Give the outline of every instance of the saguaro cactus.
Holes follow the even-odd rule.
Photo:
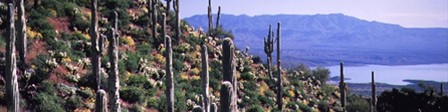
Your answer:
[[[216,24],[216,29],[222,28],[220,26],[221,9],[221,6],[218,6],[218,10]]]
[[[217,103],[212,103],[210,107],[210,112],[217,112],[218,108],[216,104]]]
[[[18,22],[18,27],[17,31],[18,37],[18,45],[19,49],[20,65],[19,65],[21,70],[23,71],[25,68],[26,60],[25,60],[27,44],[26,45],[27,40],[26,29],[26,20],[25,15],[24,0],[18,0],[18,17],[20,20]]]
[[[213,29],[212,20],[213,22],[212,17],[212,11],[211,4],[211,0],[208,0],[208,32],[209,32]]]
[[[231,105],[232,109],[230,110],[234,111],[237,111],[237,100],[236,102],[237,96],[237,81],[235,73],[235,58],[234,60],[235,53],[234,55],[235,48],[233,42],[230,38],[225,38],[223,44],[223,59],[222,63],[223,67],[223,80],[225,81],[229,81],[232,85],[233,89],[231,98],[233,99]]]
[[[169,15],[170,11],[170,4],[172,0],[165,0],[166,2],[166,15],[168,15],[169,17],[170,13]]]
[[[203,108],[205,112],[209,112],[210,110],[210,106],[209,91],[208,89],[209,85],[209,81],[208,64],[208,58],[207,47],[205,43],[200,47],[202,48],[201,52],[202,64],[202,69],[201,80],[202,84],[201,85],[202,91],[202,95],[204,98],[204,103]]]
[[[16,40],[14,21],[14,5],[11,3],[9,3],[8,8],[8,13],[9,11],[8,17],[9,25],[7,28],[7,33],[8,35],[6,39],[6,88],[8,107],[9,112],[18,112],[20,111],[19,100],[19,94],[17,78],[16,69],[15,45],[15,38]]]
[[[274,39],[271,34],[272,30],[271,29],[271,25],[269,25],[269,29],[267,38],[264,39],[264,51],[267,56],[267,62],[268,74],[271,81],[272,83],[272,79],[273,79],[271,67],[272,67],[272,55],[274,48]]]
[[[232,83],[228,81],[224,81],[221,86],[220,106],[221,104],[220,108],[221,112],[236,112],[235,108],[236,108],[234,103],[236,99],[234,99],[234,96],[233,92],[234,90],[233,85]]]
[[[440,85],[440,96],[443,96],[444,92],[444,84],[442,82]]]
[[[167,36],[166,35],[164,29],[165,31],[165,15],[162,15],[163,21],[162,27],[163,31],[162,36],[165,37],[166,53],[165,52],[166,66],[165,68],[166,72],[166,85],[167,83],[165,94],[166,94],[167,102],[167,108],[168,112],[174,112],[174,87],[173,78],[172,61],[172,53],[171,38]]]
[[[90,34],[92,46],[91,47],[92,73],[96,78],[96,82],[97,86],[96,90],[99,90],[101,87],[101,81],[100,70],[101,64],[100,60],[101,60],[100,54],[101,49],[100,49],[102,45],[98,44],[100,43],[98,30],[98,26],[97,9],[97,0],[93,0],[91,4],[91,17],[92,17],[91,21]]]
[[[153,0],[147,0],[147,4],[148,2],[147,6],[148,12],[148,16],[151,22],[149,23],[151,27],[153,25],[153,21],[152,20],[153,16],[152,11],[153,11],[152,7],[153,3]]]
[[[151,2],[150,1],[151,8],[149,9],[151,9],[152,29],[152,34],[154,39],[158,38],[157,37],[157,4],[158,4],[157,0],[150,0]],[[164,38],[163,36],[162,38]]]
[[[102,89],[101,89],[97,91],[96,102],[97,107],[96,105],[95,110],[97,112],[108,112],[107,105],[107,95],[106,91],[105,91]]]
[[[277,86],[277,100],[278,108],[281,112],[283,104],[282,97],[282,90],[283,90],[281,72],[281,57],[280,53],[281,45],[280,37],[281,33],[281,26],[280,22],[278,22],[277,27],[277,68],[278,70],[277,74],[278,72],[277,79],[278,79]]]
[[[371,99],[371,104],[370,102],[371,106],[371,110],[369,111],[374,112],[376,111],[376,86],[374,78],[374,71],[372,71],[371,74],[371,81],[372,79],[371,86],[371,96],[372,94]]]
[[[343,67],[343,63],[341,61],[340,66],[340,80],[339,87],[341,95],[340,102],[341,100],[341,105],[343,109],[344,112],[345,112],[346,97],[346,93],[345,89],[346,87],[346,83],[344,81]]]
[[[175,10],[176,22],[176,27],[175,32],[176,30],[176,36],[177,44],[180,44],[181,35],[181,31],[180,22],[181,24],[180,17],[180,13],[179,15],[180,11],[179,4],[179,0],[174,0],[173,3],[174,1],[173,9]]]
[[[203,108],[202,110],[201,106],[196,105],[195,107],[194,105],[192,112],[203,112]]]
[[[108,39],[109,41],[109,55],[110,63],[111,67],[109,73],[109,96],[110,102],[109,100],[110,110],[112,112],[117,112],[121,111],[121,108],[119,100],[120,99],[119,94],[119,87],[120,89],[119,80],[118,61],[118,48],[119,44],[118,43],[117,28],[118,30],[117,26],[114,25],[114,28],[110,28]],[[116,12],[114,12],[114,23],[115,25],[117,23],[118,19],[118,13]]]

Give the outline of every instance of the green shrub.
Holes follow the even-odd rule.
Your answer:
[[[212,29],[210,32],[212,37],[225,38],[230,37],[232,40],[234,37],[234,36],[232,32],[230,31],[226,31],[222,28],[218,28],[216,29]]]
[[[322,83],[324,83],[329,79],[329,75],[330,73],[329,69],[328,69],[321,67],[317,67],[316,69],[312,70],[312,75],[318,80]]]
[[[77,94],[81,96],[83,98],[94,98],[95,97],[95,93],[93,89],[88,87],[81,87],[81,88],[78,92],[77,90]]]
[[[87,73],[87,74],[82,76],[78,82],[78,85],[82,87],[85,87],[96,88],[96,77],[90,72],[91,73]]]
[[[241,78],[248,81],[254,81],[255,80],[255,76],[254,75],[249,73],[250,72],[244,72],[241,74]]]
[[[83,107],[82,99],[78,96],[72,96],[68,98],[65,103],[65,109],[66,107],[67,111],[74,110],[77,108],[81,107],[82,105]]]
[[[264,112],[264,110],[260,105],[256,105],[251,107],[246,111],[249,112]]]
[[[360,96],[356,95],[348,95],[347,100],[347,105],[346,107],[347,111],[352,112],[365,112],[369,111],[369,102],[365,99]]]
[[[126,70],[132,72],[136,72],[138,69],[140,57],[141,56],[137,53],[135,53],[128,51],[126,53],[128,57],[126,58],[128,59],[124,60],[126,68]]]
[[[261,58],[258,56],[254,56],[256,57],[252,57],[252,61],[256,64],[258,64],[262,62]]]
[[[318,109],[322,112],[328,112],[329,110],[328,109],[328,105],[326,101],[322,100],[318,103]]]
[[[126,83],[128,86],[141,87],[149,88],[150,86],[150,85],[148,81],[146,76],[140,75],[133,75],[131,76],[130,76]]]
[[[175,90],[175,102],[174,107],[176,112],[186,112],[187,110],[187,106],[185,101],[186,101],[185,95],[183,95],[181,91]],[[158,99],[160,99],[159,102],[158,107],[156,107],[159,111],[163,112],[166,111],[167,107],[166,102],[166,97],[167,96],[163,95]]]
[[[273,100],[270,99],[266,96],[259,94],[258,99],[259,100],[261,104],[265,104],[273,106],[271,105],[275,104]]]
[[[244,72],[248,72],[252,71],[252,68],[250,66],[247,65],[243,67],[243,74]]]
[[[152,108],[150,107],[154,108],[158,107],[160,102],[159,103],[159,98],[155,97],[152,97],[148,99],[147,102],[147,107]]]
[[[32,75],[30,79],[30,82],[34,83],[38,83],[48,78],[49,78],[50,75],[49,74],[52,69],[47,63],[46,65],[46,60],[50,59],[50,56],[47,54],[41,54],[37,56],[36,59],[32,60],[32,65],[36,66],[37,68],[35,70],[35,75]]]
[[[70,27],[76,27],[78,30],[83,31],[87,31],[87,30],[90,26],[90,22],[88,20],[84,20],[82,16],[84,15],[81,14],[75,14],[72,20],[70,25],[72,26]]]
[[[125,87],[123,87],[120,91],[120,97],[124,100],[130,103],[142,103],[145,99],[145,92],[144,90],[137,87],[129,86]]]
[[[36,96],[32,97],[31,101],[34,106],[33,110],[37,112],[62,112],[65,110],[61,107],[63,107],[61,104],[63,103],[59,101],[62,101],[59,97],[55,96],[50,93],[40,92],[42,93],[38,93]]]
[[[305,112],[312,112],[312,111],[311,107],[308,106],[302,103],[298,103],[299,105],[300,110],[301,110]]]

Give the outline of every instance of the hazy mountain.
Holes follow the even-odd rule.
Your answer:
[[[448,63],[448,28],[405,28],[398,25],[363,20],[341,14],[317,15],[274,15],[248,16],[244,15],[236,16],[223,14],[221,17],[221,23],[224,28],[234,33],[236,45],[242,50],[246,46],[250,47],[250,53],[260,56],[264,60],[265,55],[263,49],[263,38],[267,36],[268,32],[268,27],[271,23],[275,32],[277,22],[281,22],[282,35],[282,57],[286,65],[301,63],[313,66],[324,66],[333,65],[342,61],[348,64],[356,65],[361,64],[375,64],[392,65],[415,64]],[[189,23],[195,27],[200,27],[207,29],[207,15],[197,15],[184,19]]]

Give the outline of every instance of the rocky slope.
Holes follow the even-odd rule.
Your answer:
[[[44,0],[36,1],[26,2],[26,16],[28,20],[27,33],[28,37],[26,63],[29,67],[24,71],[19,71],[19,87],[21,98],[21,110],[26,111],[65,111],[86,112],[93,111],[95,104],[95,79],[91,71],[90,49],[91,43],[88,33],[89,29],[90,13],[89,1],[70,1]],[[119,16],[119,55],[120,99],[124,111],[166,111],[164,91],[166,87],[164,81],[165,77],[164,56],[165,49],[161,35],[154,38],[149,25],[147,3],[143,0],[111,0],[109,1],[100,1],[99,5],[100,21],[100,30],[103,35],[110,24],[110,18],[111,9],[117,9]],[[208,48],[209,62],[211,102],[219,104],[219,100],[222,77],[222,39],[215,37],[206,37],[202,31],[182,22],[182,37],[179,44],[174,44],[173,53],[173,61],[175,85],[175,111],[191,111],[194,105],[199,104],[201,63],[200,43],[205,42]],[[315,78],[312,71],[291,71],[281,70],[284,82],[283,102],[286,111],[340,111],[341,107],[338,101],[339,94],[334,86],[328,85]],[[238,87],[238,109],[242,111],[275,111],[275,88],[266,74],[267,70],[258,58],[249,54],[245,51],[235,50]],[[5,84],[3,79],[0,82],[0,111],[6,111]],[[106,49],[102,53],[102,74],[107,78],[107,73],[110,68]],[[168,15],[167,24],[168,22],[167,35],[174,36],[174,19],[173,15]],[[0,48],[4,54],[4,40],[6,22],[2,22]],[[0,3],[2,21],[6,21],[6,3]],[[1,69],[5,69],[4,60],[1,60]],[[105,49],[109,48],[106,40]],[[103,80],[104,87],[108,82]],[[4,78],[5,73],[0,73]],[[163,7],[158,8],[163,11]]]

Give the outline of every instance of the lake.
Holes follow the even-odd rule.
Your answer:
[[[440,82],[448,82],[448,64],[430,64],[426,65],[400,65],[396,66],[382,65],[376,65],[354,66],[344,66],[344,74],[346,78],[350,78],[350,80],[346,80],[346,82],[357,83],[366,83],[371,82],[371,71],[375,71],[375,81],[378,82],[391,84],[398,85],[405,85],[410,83],[404,82],[402,80],[409,79],[424,80],[428,80]],[[330,71],[330,77],[339,76],[340,74],[340,66],[329,66],[327,67]]]

